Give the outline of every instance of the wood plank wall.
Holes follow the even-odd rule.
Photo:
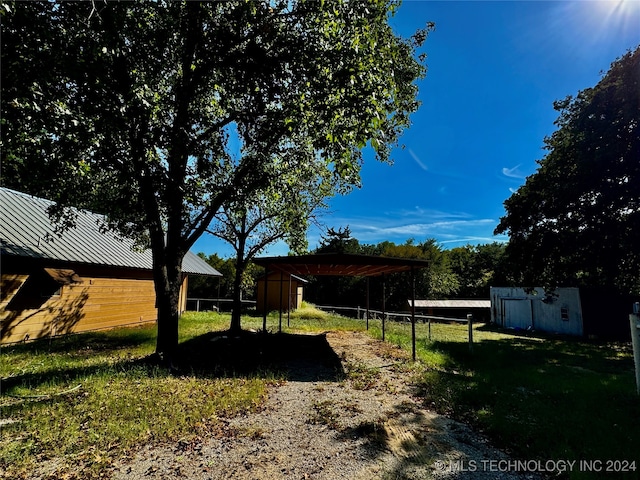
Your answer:
[[[2,274],[0,289],[0,320],[2,324],[1,344],[32,340],[53,335],[111,328],[126,325],[136,325],[155,321],[157,317],[154,285],[150,275],[143,271],[137,274],[140,278],[120,278],[109,276],[98,276],[101,272],[84,267],[75,269],[82,279],[82,283],[63,285],[59,293],[36,301],[38,305],[34,307],[32,298],[28,309],[12,308],[11,302],[30,276],[26,274]]]

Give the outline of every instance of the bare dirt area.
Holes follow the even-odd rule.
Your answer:
[[[276,479],[383,479],[478,478],[534,478],[530,475],[519,475],[485,467],[488,463],[508,460],[505,454],[491,446],[487,440],[462,424],[424,409],[412,394],[410,383],[411,363],[404,351],[356,332],[331,332],[317,338],[329,344],[333,358],[289,358],[283,366],[288,380],[272,385],[265,407],[261,411],[225,421],[220,435],[187,444],[142,447],[133,457],[117,465],[112,473],[114,479],[166,479],[170,478],[267,480]]]

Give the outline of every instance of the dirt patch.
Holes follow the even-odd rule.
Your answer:
[[[331,332],[323,336],[315,336],[316,340],[329,342],[331,353],[327,359],[299,355],[285,357],[280,366],[286,373],[288,380],[272,386],[263,411],[225,421],[222,435],[185,444],[142,447],[134,457],[117,465],[113,473],[114,479],[165,479],[169,478],[270,480],[280,478],[331,480],[342,478],[367,480],[376,479],[479,478],[533,478],[505,472],[483,471],[482,462],[507,460],[506,455],[489,444],[486,439],[464,425],[422,408],[410,389],[411,363],[405,351],[357,332]],[[476,465],[476,471],[463,471],[465,466]]]

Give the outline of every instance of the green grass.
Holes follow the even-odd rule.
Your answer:
[[[229,315],[212,313],[187,313],[181,318],[179,375],[172,375],[147,360],[155,347],[155,327],[116,330],[66,337],[3,348],[0,357],[0,375],[2,379],[1,418],[16,421],[0,427],[0,476],[19,479],[47,460],[58,459],[49,478],[98,478],[106,473],[113,461],[145,442],[190,441],[219,433],[221,418],[256,409],[264,399],[267,384],[279,377],[259,355],[235,354],[236,344],[215,343],[229,326]],[[478,324],[474,328],[474,352],[469,353],[466,325],[432,324],[432,341],[427,340],[427,324],[416,324],[418,364],[411,366],[424,406],[469,423],[487,435],[514,458],[524,460],[615,460],[640,461],[640,399],[635,393],[632,356],[629,345],[591,343],[574,340],[520,336],[492,330]],[[365,331],[365,322],[329,315],[308,305],[282,319],[282,330],[287,333],[344,330]],[[408,323],[387,322],[386,340],[411,352],[411,329]],[[383,373],[355,364],[346,366],[348,379],[360,388],[366,388]],[[262,330],[262,316],[245,316],[242,328]],[[278,331],[281,317],[272,313],[267,317],[267,331]],[[575,471],[567,476],[573,479],[599,478],[603,475]],[[370,321],[369,335],[381,339],[380,321]],[[245,345],[256,346],[259,337],[247,336]],[[616,473],[615,478],[637,478],[637,472],[626,475]],[[318,413],[330,406],[318,404]]]
[[[295,310],[289,313],[283,312],[281,320],[279,312],[270,312],[267,317],[267,330],[271,332],[278,332],[281,326],[283,332],[321,332],[329,330],[334,331],[342,330],[351,331],[364,331],[365,327],[364,323],[356,320],[338,315],[328,313],[318,309],[313,305],[303,301],[301,308]],[[259,314],[243,316],[242,321],[242,326],[244,329],[263,330],[263,316]],[[226,328],[226,326],[219,328]]]
[[[146,327],[72,336],[2,349],[2,361],[0,368],[2,379],[1,418],[14,420],[0,429],[0,473],[9,478],[19,478],[28,475],[42,461],[59,459],[50,478],[96,478],[104,474],[114,460],[144,442],[190,441],[219,431],[221,418],[253,410],[262,403],[270,377],[251,375],[240,376],[209,374],[203,368],[179,375],[172,375],[148,360],[148,355],[154,351],[155,327]],[[211,330],[211,317],[186,315],[181,321],[180,341],[186,342]],[[229,324],[228,316],[221,315],[212,323]]]
[[[496,444],[505,449],[516,459],[596,461],[621,460],[635,463],[636,469],[640,469],[640,399],[635,392],[632,352],[629,344],[584,342],[576,339],[538,338],[510,334],[475,325],[473,354],[469,351],[467,325],[432,324],[432,342],[426,341],[426,326],[417,324],[417,355],[423,367],[416,380],[425,405],[439,412],[468,423],[489,435]],[[387,339],[410,350],[410,326],[394,324],[390,326]],[[567,477],[572,479],[601,478],[604,473],[580,472],[577,466]],[[614,478],[638,478],[638,471],[618,474]]]

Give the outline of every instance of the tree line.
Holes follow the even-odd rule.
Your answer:
[[[509,273],[506,263],[505,245],[497,242],[483,245],[467,245],[446,250],[433,239],[417,242],[411,238],[402,244],[386,241],[375,244],[362,243],[352,236],[349,227],[337,229],[329,229],[317,248],[306,253],[345,253],[428,260],[431,266],[427,269],[416,271],[416,298],[489,298],[489,286],[503,286],[513,284],[513,278]],[[340,306],[363,306],[366,300],[367,280],[362,277],[313,276],[306,279],[310,281],[305,287],[305,299],[316,304]],[[222,278],[195,278],[190,281],[189,292],[190,297],[213,298],[233,298],[235,290],[236,267],[234,258],[222,259],[217,254],[207,255],[200,253],[201,257],[223,274]],[[385,306],[390,309],[403,310],[407,308],[407,299],[411,298],[410,273],[405,272],[385,275]],[[258,278],[264,274],[263,268],[250,264],[244,271],[240,288],[240,298],[255,299],[255,287]],[[369,280],[371,307],[381,308],[382,282],[380,276]]]
[[[253,272],[249,261],[275,239],[285,240],[295,254],[307,250],[305,231],[327,198],[359,188],[363,148],[371,148],[378,161],[388,162],[419,103],[418,83],[426,74],[425,54],[421,50],[433,23],[405,38],[395,34],[390,22],[400,1],[327,2],[277,0],[270,2],[4,2],[0,5],[1,35],[2,185],[55,201],[50,217],[60,229],[74,227],[73,206],[106,215],[103,228],[132,239],[152,252],[158,317],[157,354],[169,366],[178,341],[178,303],[183,256],[206,231],[230,242],[237,253],[232,262],[217,269],[234,268],[234,281],[227,283],[236,302]],[[607,285],[628,293],[640,293],[640,47],[619,57],[597,85],[555,103],[557,130],[544,141],[547,152],[535,174],[504,203],[506,212],[495,232],[509,234],[509,245],[468,246],[445,251],[433,241],[363,245],[346,230],[329,231],[316,251],[341,248],[345,251],[429,259],[433,266],[418,281],[419,296],[484,296],[490,283],[553,286]],[[320,300],[327,298],[336,284],[317,279],[308,288]],[[400,280],[388,295],[399,306],[407,297]],[[353,278],[336,296],[361,288]],[[239,307],[232,317],[231,330],[240,330]]]

